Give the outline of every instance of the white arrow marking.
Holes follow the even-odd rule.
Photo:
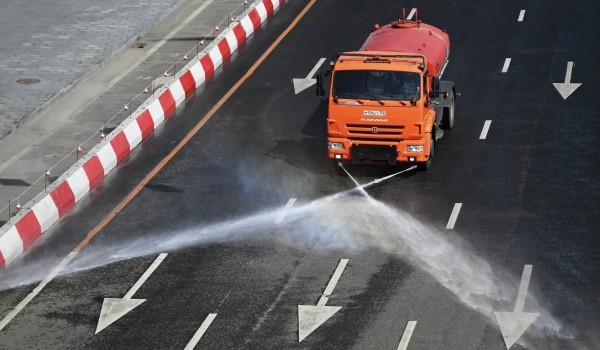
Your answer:
[[[206,318],[184,349],[185,350],[190,350],[194,349],[197,344],[217,315],[216,313],[210,313]]]
[[[145,299],[130,299],[162,262],[168,254],[166,253],[161,253],[152,264],[122,299],[118,298],[105,298],[103,303],[96,330],[96,334],[98,333],[147,300]]]
[[[409,321],[406,327],[398,347],[397,350],[406,350],[410,341],[413,332],[416,325],[417,321]]]
[[[273,222],[276,224],[281,224],[287,214],[287,212],[294,204],[297,199],[298,198],[290,198],[289,200],[283,209]]]
[[[562,97],[566,100],[574,91],[582,85],[581,83],[571,83],[572,70],[574,63],[570,60],[567,65],[566,74],[564,83],[553,83],[553,84]]]
[[[538,313],[527,313],[523,312],[524,304],[531,275],[532,269],[532,265],[525,265],[524,268],[522,278],[520,284],[517,298],[513,312],[502,312],[496,311],[495,315],[504,339],[507,349],[509,349],[525,331],[535,320],[540,314]]]
[[[462,203],[455,203],[451,215],[447,224],[446,229],[453,229],[462,206]]]
[[[299,343],[303,340],[338,311],[342,308],[341,307],[335,306],[326,306],[326,304],[345,268],[348,262],[348,259],[341,259],[335,271],[324,292],[316,306],[308,305],[298,305],[299,335]]]
[[[313,85],[316,84],[316,79],[311,78],[313,77],[313,76],[326,59],[327,58],[320,58],[318,62],[304,79],[297,78],[293,78],[294,91],[296,95],[297,94],[308,88]]]

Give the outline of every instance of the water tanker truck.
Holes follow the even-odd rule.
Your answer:
[[[425,170],[430,167],[437,141],[443,134],[443,129],[451,129],[453,125],[456,96],[454,82],[440,80],[447,63],[450,50],[449,37],[444,31],[415,19],[407,20],[403,14],[403,19],[382,26],[376,25],[359,50],[340,53],[333,56],[329,70],[317,76],[317,95],[328,100],[327,123],[328,157],[337,162],[348,163],[381,163],[386,164],[415,163]],[[324,86],[325,77],[331,74],[331,80],[328,89]]]

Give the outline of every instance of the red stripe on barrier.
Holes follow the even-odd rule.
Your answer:
[[[33,210],[31,210],[16,223],[15,226],[23,243],[23,249],[25,249],[35,242],[39,237],[41,233],[41,227],[39,222]]]
[[[271,15],[273,12],[273,5],[271,1],[272,0],[264,0],[263,3],[266,9],[267,13],[267,17]]]
[[[195,80],[190,70],[189,70],[179,78],[180,82],[184,90],[186,98],[190,97],[194,92],[196,89],[196,85]]]
[[[89,181],[89,186],[90,190],[96,186],[98,182],[102,180],[104,176],[104,170],[102,165],[97,155],[95,155],[87,161],[83,166],[85,172]]]
[[[218,43],[218,47],[222,57],[223,62],[225,62],[231,55],[231,51],[228,43],[226,39],[224,38]]]
[[[5,260],[1,251],[0,252],[0,268],[4,268],[5,266]]]
[[[63,183],[50,193],[50,195],[56,206],[58,210],[59,217],[63,217],[75,204],[75,197],[73,192],[68,182],[64,181]]]
[[[110,141],[110,143],[114,151],[117,158],[117,163],[121,163],[122,160],[125,159],[130,152],[130,146],[125,134],[122,130]]]
[[[245,42],[246,38],[246,35],[242,25],[239,22],[233,29],[236,39],[238,43],[238,46]]]
[[[171,89],[167,89],[159,98],[159,101],[163,109],[164,113],[165,119],[169,118],[175,110],[176,106],[176,103],[170,90]]]
[[[202,66],[205,73],[205,78],[207,78],[213,74],[214,72],[214,65],[211,58],[209,54],[205,54],[200,60],[200,62]]]
[[[256,30],[260,27],[261,23],[260,15],[258,13],[256,9],[253,9],[248,15],[250,19],[253,24],[254,28],[254,30]]]
[[[136,118],[136,122],[137,122],[142,134],[142,139],[144,139],[150,134],[154,131],[154,123],[151,115],[148,109],[147,109]]]

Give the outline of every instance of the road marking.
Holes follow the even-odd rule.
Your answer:
[[[95,334],[98,333],[146,301],[146,299],[132,299],[133,296],[164,260],[168,254],[166,253],[161,253],[154,261],[151,265],[125,295],[123,298],[104,298]]]
[[[312,78],[313,76],[327,58],[320,58],[316,65],[312,69],[304,79],[293,78],[292,80],[295,94],[299,93],[311,86],[316,84],[317,80]]]
[[[0,331],[3,330],[6,325],[34,298],[42,291],[49,282],[53,280],[56,276],[77,254],[77,252],[71,252],[48,274],[32,292],[28,294],[26,298],[21,301],[12,311],[7,314],[1,322],[0,320]]]
[[[574,64],[572,61],[568,61],[564,83],[553,83],[553,84],[557,90],[565,100],[576,90],[583,84],[579,83],[571,83],[572,72]]]
[[[337,267],[324,292],[316,306],[310,305],[298,305],[298,330],[299,342],[301,342],[309,335],[338,311],[342,308],[338,306],[327,306],[326,304],[347,264],[348,259],[341,259]]]
[[[524,267],[520,284],[517,298],[513,312],[503,312],[495,311],[494,313],[504,339],[507,348],[508,350],[539,316],[541,313],[533,312],[523,312],[524,305],[532,271],[532,265],[524,265]]]
[[[479,138],[480,139],[486,139],[487,135],[488,132],[492,121],[490,120],[486,120],[485,122]]]
[[[406,350],[410,341],[413,332],[416,325],[417,321],[409,321],[406,327],[398,347],[397,350]]]
[[[511,58],[506,58],[502,69],[502,73],[506,73],[508,70],[511,62]]]
[[[275,224],[281,224],[286,216],[288,211],[294,204],[297,199],[298,198],[290,198],[287,203],[278,216],[274,221]]]
[[[417,9],[416,8],[412,8],[407,17],[406,18],[407,20],[411,20],[414,15],[415,14]]]
[[[201,325],[192,338],[186,346],[184,350],[190,350],[194,349],[197,344],[217,315],[216,313],[210,313],[206,318]]]
[[[455,224],[460,211],[462,206],[462,203],[455,203],[453,209],[446,227],[446,229],[454,229]]]
[[[212,117],[220,108],[239,88],[255,71],[298,23],[316,2],[316,0],[311,0],[283,32],[277,38],[248,70],[225,94],[207,113],[185,137],[179,142],[175,148],[152,169],[121,202],[110,211],[86,236],[73,250],[48,276],[39,286],[34,289],[35,294],[31,293],[0,323],[0,330],[26,306],[45,286],[49,282],[59,273],[61,269],[71,261],[74,256],[78,253],[125,207],[174,156],[185,146]]]
[[[341,259],[333,275],[326,288],[317,305],[322,306],[326,304],[341,276],[349,260],[350,259]]]
[[[523,10],[521,10],[518,18],[518,22],[522,22],[524,18],[525,12],[524,8]]]

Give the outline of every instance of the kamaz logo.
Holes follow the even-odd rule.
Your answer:
[[[363,113],[364,116],[386,116],[386,111],[368,110],[364,110]]]

